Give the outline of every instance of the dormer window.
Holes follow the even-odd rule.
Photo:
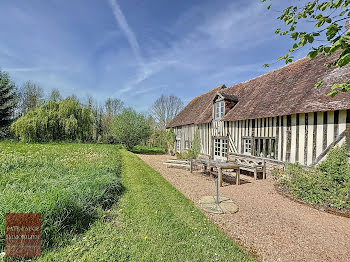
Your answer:
[[[217,101],[219,102],[215,102],[214,107],[214,112],[215,118],[216,120],[220,119],[224,116],[224,112],[225,102],[223,101]]]

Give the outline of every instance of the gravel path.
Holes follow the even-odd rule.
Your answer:
[[[350,261],[350,219],[329,214],[294,202],[278,194],[275,190],[272,182],[268,180],[255,180],[248,176],[241,175],[241,179],[245,181],[239,186],[226,183],[220,190],[220,195],[231,198],[239,207],[239,211],[234,214],[217,215],[205,213],[214,223],[225,231],[227,235],[243,247],[257,256],[259,260],[264,261]],[[198,200],[205,195],[215,195],[215,180],[200,173],[191,173],[185,170],[166,167],[163,163],[171,157],[167,155],[139,155],[140,158],[161,174],[182,193],[199,207]]]

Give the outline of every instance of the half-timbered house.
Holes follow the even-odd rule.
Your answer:
[[[199,129],[201,141],[201,154],[217,160],[225,160],[229,155],[234,154],[254,156],[273,162],[286,162],[299,163],[306,166],[314,165],[321,161],[332,146],[346,142],[350,153],[350,92],[340,93],[333,98],[327,95],[330,91],[330,87],[335,83],[342,83],[350,79],[350,66],[340,67],[326,67],[332,61],[331,57],[318,56],[314,59],[304,58],[280,68],[245,82],[228,87],[221,85],[195,98],[168,124],[167,128],[173,128],[176,134],[175,150],[179,152],[190,148],[192,143],[195,130]],[[317,89],[314,84],[323,79],[323,86]]]

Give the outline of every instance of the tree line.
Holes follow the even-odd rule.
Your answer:
[[[70,141],[79,142],[123,144],[128,150],[139,144],[168,148],[172,147],[174,136],[172,130],[165,130],[166,124],[184,107],[181,99],[175,96],[167,96],[161,95],[150,108],[149,112],[144,114],[138,113],[133,109],[125,106],[119,98],[108,98],[101,106],[89,95],[84,103],[74,95],[63,98],[58,89],[54,89],[45,99],[43,89],[31,81],[26,82],[21,88],[17,87],[6,72],[0,71],[0,138],[7,138],[18,139],[22,141],[29,142]]]

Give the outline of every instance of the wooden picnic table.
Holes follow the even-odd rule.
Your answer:
[[[218,170],[218,178],[220,182],[220,187],[222,187],[222,170],[226,170],[230,169],[235,170],[236,174],[236,185],[240,185],[240,169],[239,165],[231,163],[220,162],[216,162],[216,166]]]
[[[215,167],[218,169],[218,178],[220,182],[220,187],[222,187],[222,182],[223,184],[222,177],[222,171],[225,170],[235,170],[236,174],[236,185],[240,185],[240,166],[234,163],[226,162],[221,162],[215,161],[211,159],[197,159],[199,160],[194,160],[204,165],[205,170]],[[191,173],[192,171],[192,160],[191,162]]]

